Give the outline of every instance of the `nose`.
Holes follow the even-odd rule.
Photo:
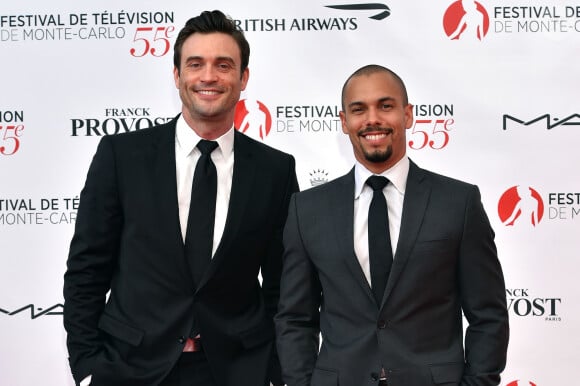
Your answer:
[[[381,121],[379,113],[376,108],[369,108],[367,111],[366,122],[366,126],[380,126],[381,122]]]
[[[201,81],[204,82],[208,83],[215,82],[217,79],[217,72],[215,68],[212,66],[208,65],[203,68],[201,75]]]

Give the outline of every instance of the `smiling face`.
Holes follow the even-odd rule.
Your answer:
[[[194,33],[185,40],[181,52],[180,69],[174,68],[174,79],[183,104],[182,111],[184,117],[189,126],[198,131],[200,127],[207,127],[208,123],[214,130],[219,127],[218,132],[212,133],[212,137],[217,138],[232,127],[236,105],[239,100],[241,91],[245,89],[250,72],[247,68],[241,73],[241,56],[239,47],[232,37],[224,33]],[[206,138],[208,133],[203,134],[198,132],[202,137]]]
[[[355,158],[370,171],[378,174],[390,168],[406,154],[406,129],[411,127],[413,123],[413,113],[411,104],[406,103],[401,85],[389,72],[383,71],[369,73],[352,76],[345,86],[343,97],[343,110],[340,114],[343,132],[348,134],[353,147]]]

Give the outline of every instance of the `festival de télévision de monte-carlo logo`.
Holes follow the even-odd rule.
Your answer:
[[[533,187],[526,185],[516,185],[509,188],[503,193],[499,199],[497,210],[500,219],[503,225],[507,227],[537,227],[546,217],[546,213],[548,221],[573,221],[580,218],[580,192],[557,192],[552,191],[541,195],[538,190]]]
[[[443,29],[449,40],[474,41],[483,41],[492,31],[495,36],[501,35],[505,37],[512,36],[516,34],[531,34],[570,35],[580,32],[580,5],[566,5],[561,2],[557,4],[530,2],[526,5],[496,0],[495,4],[490,1],[456,0],[449,5],[443,14]]]

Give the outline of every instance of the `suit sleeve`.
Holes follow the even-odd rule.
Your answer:
[[[281,200],[278,201],[280,204],[276,211],[277,217],[272,239],[269,241],[268,252],[261,264],[262,275],[263,279],[262,284],[263,294],[268,315],[273,318],[277,311],[280,292],[280,278],[282,267],[283,244],[282,243],[283,231],[287,216],[290,199],[293,193],[298,192],[298,184],[295,169],[295,162],[293,157],[290,157],[285,175],[285,184]]]
[[[465,357],[466,365],[461,385],[466,386],[491,386],[500,384],[500,374],[505,367],[509,334],[508,316],[506,304],[505,285],[503,275],[494,241],[494,234],[481,202],[480,194],[477,187],[473,187],[468,202],[465,214],[464,230],[459,253],[459,281],[463,312],[469,324],[465,338]]]
[[[295,169],[295,162],[294,158],[290,156],[285,173],[285,184],[280,204],[276,213],[278,214],[272,239],[269,241],[268,252],[261,264],[262,284],[262,291],[268,317],[272,320],[276,314],[280,295],[280,279],[282,267],[282,255],[283,251],[282,238],[283,230],[288,211],[288,207],[291,195],[299,190]],[[273,349],[268,371],[270,380],[273,385],[282,385],[280,362],[275,347]]]
[[[117,257],[119,241],[122,224],[122,217],[116,182],[114,155],[110,137],[102,137],[88,172],[85,185],[81,193],[74,235],[71,242],[64,281],[64,326],[67,332],[67,343],[70,365],[75,381],[79,382],[92,372],[92,364],[101,349],[102,344],[98,329],[98,322],[104,307],[106,294],[110,287],[111,278]]]
[[[301,236],[297,195],[294,195],[291,200],[287,223],[284,232],[284,254],[279,309],[275,319],[276,327],[278,352],[282,367],[283,380],[289,386],[308,386],[317,359],[319,347],[320,319],[319,309],[321,304],[321,285],[316,271],[309,257]]]

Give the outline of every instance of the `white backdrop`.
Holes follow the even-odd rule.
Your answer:
[[[186,20],[206,9],[220,9],[239,21],[251,45],[250,80],[236,117],[238,125],[249,122],[246,134],[295,155],[301,190],[347,173],[353,162],[351,146],[339,125],[340,89],[347,76],[363,64],[378,63],[394,69],[406,82],[411,102],[417,106],[416,125],[408,131],[410,157],[422,167],[478,184],[494,230],[508,290],[511,330],[508,364],[502,378],[502,386],[570,384],[580,342],[580,315],[578,286],[580,217],[579,143],[580,108],[578,90],[580,83],[580,2],[559,0],[535,1],[507,0],[405,2],[401,0],[385,0],[365,8],[363,0],[225,1],[100,1],[98,5],[89,2],[28,0],[0,4],[0,385],[73,385],[68,367],[62,318],[62,286],[69,241],[72,235],[78,199],[90,160],[101,135],[147,127],[175,116],[181,107],[172,76],[173,40]],[[465,24],[466,30],[454,39],[457,27]]]

